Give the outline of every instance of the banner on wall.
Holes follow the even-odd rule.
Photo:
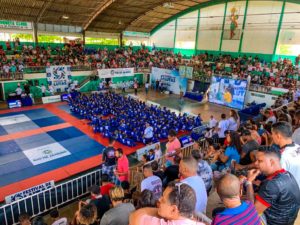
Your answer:
[[[160,82],[162,87],[169,91],[173,92],[175,94],[180,94],[180,92],[186,92],[187,90],[188,79],[186,78],[180,77],[179,72],[180,71],[174,70],[164,69],[153,67],[152,69],[151,78],[151,82],[152,84],[156,82],[158,79]]]
[[[62,92],[67,91],[69,83],[71,79],[71,66],[51,66],[46,68],[46,75],[48,83],[48,84],[53,86],[54,90],[54,92]]]
[[[134,76],[134,68],[116,68],[114,69],[98,69],[98,74],[99,78],[110,78],[121,77],[130,76]]]
[[[193,77],[193,67],[184,66],[180,66],[179,69],[179,73],[181,77],[184,77],[188,79],[192,79]]]
[[[32,23],[28,22],[13,21],[5,20],[0,20],[0,28],[17,29],[32,29]]]

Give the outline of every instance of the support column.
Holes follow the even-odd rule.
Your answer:
[[[244,32],[246,21],[247,14],[248,12],[248,8],[249,0],[246,0],[246,4],[244,14],[244,18],[242,28],[242,32],[240,40],[238,52],[240,53],[242,48],[243,40]]]
[[[35,45],[38,45],[38,23],[36,22],[34,22],[32,23],[33,27],[33,38]]]
[[[120,35],[119,42],[120,40],[119,46],[122,47],[123,47],[123,32],[121,32]]]
[[[275,56],[277,49],[278,42],[281,29],[282,25],[282,22],[284,14],[286,4],[286,0],[283,0],[283,3],[280,17],[278,26],[277,33],[276,37],[275,44],[273,52],[273,57]]]
[[[82,33],[83,44],[85,47],[85,30],[83,30]]]
[[[175,24],[175,30],[174,37],[173,46],[173,50],[174,52],[176,47],[176,43],[177,29],[177,19],[176,17]]]
[[[199,33],[200,19],[200,7],[198,10],[197,24],[196,31],[195,49],[195,56],[197,53],[198,41]]]
[[[222,29],[221,38],[220,40],[219,51],[223,50],[222,49],[222,45],[224,33],[224,30],[226,18],[227,8],[228,3],[227,0],[225,4],[224,15]]]

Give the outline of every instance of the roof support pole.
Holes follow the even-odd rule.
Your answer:
[[[119,42],[119,46],[122,47],[123,47],[123,32],[120,33]]]
[[[83,29],[82,34],[83,45],[85,45],[85,36],[86,38],[85,33],[85,29],[84,31]]]
[[[33,26],[33,39],[36,46],[38,45],[38,23],[37,22],[33,22],[32,24]]]
[[[286,3],[286,0],[283,0],[283,3],[281,12],[279,21],[278,26],[277,33],[275,41],[275,43],[273,51],[273,58],[276,55],[278,42],[279,41],[279,37],[282,25],[282,23],[284,15]]]
[[[247,16],[248,10],[249,0],[246,0],[246,4],[244,14],[244,18],[242,28],[242,33],[240,39],[239,48],[238,53],[240,53],[242,49],[243,43],[244,31],[246,23]]]

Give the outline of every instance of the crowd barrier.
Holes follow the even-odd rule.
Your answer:
[[[88,188],[93,185],[99,185],[101,182],[101,169],[98,168],[93,171],[57,185],[51,189],[40,192],[8,204],[6,204],[0,207],[0,225],[7,225],[18,224],[18,218],[21,213],[27,212],[30,216],[34,217],[48,212],[52,209],[59,207],[79,198],[86,196],[89,194]],[[140,166],[136,165],[138,166],[130,167],[130,185],[139,187],[139,186],[143,178],[142,171],[140,171]],[[193,148],[193,144],[181,149],[181,151],[183,156],[189,156]],[[198,214],[198,219],[204,222],[206,222],[205,215]],[[166,156],[161,157],[161,163],[165,163]],[[201,148],[205,145],[200,144]]]
[[[0,80],[23,80],[23,72],[12,72],[6,73],[2,71],[2,73],[0,70]]]

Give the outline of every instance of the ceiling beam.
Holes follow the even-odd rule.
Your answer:
[[[38,14],[38,15],[35,22],[38,23],[44,14],[45,12],[50,6],[54,0],[49,0],[44,2],[42,7]]]
[[[105,0],[104,4],[100,4],[88,19],[83,25],[83,30],[86,30],[95,18],[102,12],[107,8],[114,2],[116,1],[114,0]]]

